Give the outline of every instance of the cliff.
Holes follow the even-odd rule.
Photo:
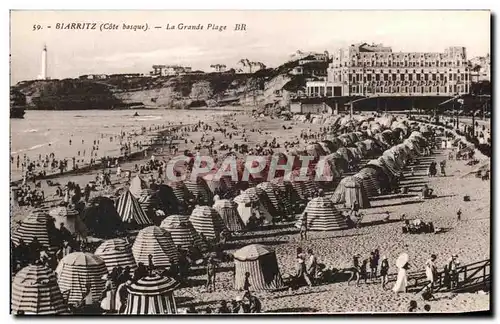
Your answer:
[[[278,68],[260,70],[251,74],[237,74],[233,71],[222,73],[195,73],[178,76],[164,77],[149,77],[117,75],[102,79],[75,79],[26,81],[18,83],[14,88],[23,93],[26,97],[28,109],[51,110],[102,109],[117,109],[135,107],[174,109],[183,109],[200,106],[245,105],[251,105],[257,107],[282,107],[288,105],[290,95],[305,87],[306,79],[302,76],[296,76],[289,73],[299,63],[295,61],[284,64]]]

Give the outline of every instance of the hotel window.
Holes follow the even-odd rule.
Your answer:
[[[356,92],[356,88],[357,87],[353,86],[351,88],[351,94]]]
[[[388,74],[384,74],[384,81],[388,81]]]
[[[397,92],[399,93],[400,92],[400,88],[401,87],[397,86],[396,91]]]
[[[367,75],[367,80],[371,82],[372,80],[372,75],[370,74]]]
[[[432,81],[436,81],[436,74],[432,74]]]
[[[424,75],[424,80],[427,81],[428,81],[428,78],[429,76],[426,72]]]
[[[380,81],[380,74],[375,74],[375,81]]]
[[[404,74],[400,74],[400,78],[402,81],[405,80],[405,75]]]
[[[456,81],[457,79],[457,75],[455,72],[453,75],[453,81]]]
[[[467,72],[464,76],[464,80],[467,81],[468,81],[468,76]]]
[[[419,81],[420,81],[420,74],[416,74],[416,80]]]
[[[444,91],[442,92],[447,93],[447,88],[445,85],[443,88]]]
[[[396,75],[394,72],[392,75],[392,80],[395,81],[396,79]]]
[[[442,82],[445,78],[444,74],[442,72],[440,75],[440,79]]]
[[[421,93],[424,93],[424,87],[423,86],[419,88],[421,88]]]
[[[410,74],[408,75],[409,81],[413,81],[413,74]]]

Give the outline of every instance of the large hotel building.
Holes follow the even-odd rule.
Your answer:
[[[355,45],[335,51],[328,69],[326,81],[313,81],[307,82],[307,97],[364,96],[452,96],[469,93],[470,84],[470,68],[467,60],[465,47],[449,47],[442,53],[430,52],[425,53],[415,52],[392,52],[392,48],[379,45],[369,45],[365,43]]]

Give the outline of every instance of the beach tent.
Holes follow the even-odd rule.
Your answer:
[[[318,197],[311,200],[307,205],[304,211],[307,215],[307,219],[300,218],[296,224],[296,227],[300,228],[303,221],[307,221],[307,229],[313,231],[325,231],[340,230],[348,228],[347,223],[340,211],[336,208],[331,200],[325,197]]]
[[[116,231],[120,229],[122,224],[122,220],[116,209],[114,202],[110,198],[99,196],[92,199],[89,204],[84,210],[82,214],[82,220],[88,230],[90,235],[103,238],[115,235]]]
[[[164,211],[168,214],[176,214],[181,212],[187,209],[187,197],[189,197],[189,193],[182,182],[178,182],[179,187],[176,187],[177,192],[173,190],[172,184],[168,185],[162,184],[158,186],[159,189],[157,195],[159,199],[161,205]],[[182,188],[186,189],[184,193]]]
[[[319,142],[322,148],[325,153],[325,155],[328,155],[335,152],[338,148],[332,141],[326,140],[324,140]]]
[[[370,204],[367,193],[363,185],[362,179],[351,176],[343,178],[340,182],[331,198],[334,203],[344,203],[345,207],[350,208],[357,202],[360,209],[370,208]]]
[[[285,214],[289,216],[294,215],[293,203],[297,202],[301,198],[297,196],[297,195],[290,182],[284,181],[284,177],[279,177],[281,178],[276,178],[271,180],[272,185],[274,186],[276,195],[280,202],[283,206]]]
[[[55,219],[54,225],[55,223],[56,228],[60,229],[62,223],[71,234],[76,234],[77,239],[86,239],[88,230],[85,225],[80,218],[79,213],[74,207],[70,205],[60,206],[53,209],[48,214]]]
[[[204,253],[208,248],[206,243],[201,237],[195,229],[190,221],[188,216],[180,215],[170,215],[163,220],[160,226],[162,228],[169,232],[171,237],[173,241],[176,246],[185,249],[189,249],[193,247],[197,248],[200,252]]]
[[[343,173],[348,172],[348,162],[343,155],[337,152],[334,153],[326,156],[326,158],[325,158],[329,164],[332,170],[336,170],[339,174],[339,177],[341,177]]]
[[[344,160],[348,163],[353,160],[353,156],[351,151],[346,147],[340,147],[336,152],[336,153],[341,155]]]
[[[135,259],[132,253],[132,245],[126,240],[122,238],[114,238],[116,239],[105,240],[96,250],[94,254],[104,260],[107,269],[110,274],[114,267],[123,267],[129,266],[131,270],[134,270],[136,267]]]
[[[173,279],[168,277],[162,277],[156,274],[152,275],[149,275],[140,279],[136,282],[127,287],[129,293],[126,308],[124,314],[129,315],[149,315],[172,314],[177,314],[177,309],[174,295],[174,291],[179,285],[179,283]]]
[[[364,168],[354,175],[354,177],[359,179],[362,182],[363,188],[366,193],[367,197],[370,197],[379,195],[380,186],[379,181],[377,177],[377,170],[376,170],[372,168]]]
[[[185,184],[188,190],[194,197],[198,197],[202,199],[204,203],[211,204],[213,203],[213,195],[209,188],[208,187],[204,179],[200,176],[195,179],[197,180],[191,179],[191,178],[190,174],[185,182]]]
[[[186,203],[189,199],[193,198],[193,196],[189,190],[188,189],[185,183],[181,181],[173,181],[167,184],[172,189],[172,191],[178,202]]]
[[[218,213],[221,217],[224,223],[228,230],[232,232],[236,232],[240,231],[244,229],[244,224],[239,214],[237,209],[238,205],[234,202],[230,200],[225,199],[222,199],[215,201],[213,207]]]
[[[293,188],[297,193],[301,200],[306,200],[311,197],[315,196],[320,188],[319,187],[316,181],[314,168],[308,168],[306,173],[304,177],[301,174],[301,169],[293,170],[291,177],[291,183]]]
[[[256,244],[251,244],[238,250],[233,253],[235,269],[235,273],[234,290],[243,290],[244,286],[246,272],[250,273],[249,281],[250,285],[250,290],[255,291],[271,291],[285,288],[279,269],[276,257],[275,252],[262,245]]]
[[[256,197],[260,204],[262,206],[266,213],[271,214],[268,216],[272,217],[272,215],[276,215],[278,213],[277,212],[272,203],[265,190],[264,190],[257,185],[257,186],[249,188],[244,192],[254,197]]]
[[[105,281],[102,277],[107,274],[107,269],[104,260],[94,254],[83,252],[75,252],[67,255],[60,261],[56,269],[58,284],[63,295],[69,293],[67,303],[73,305],[77,304],[85,298],[88,304],[100,302],[102,293],[105,288]],[[90,293],[87,297],[87,286],[90,286]]]
[[[139,204],[141,208],[148,217],[148,218],[152,220],[156,218],[156,210],[160,210],[160,201],[158,197],[157,192],[151,189],[144,189],[141,193],[138,199]]]
[[[54,272],[49,268],[44,265],[29,265],[18,272],[13,279],[12,284],[11,313],[15,314],[22,312],[27,315],[31,314],[44,315],[56,315],[69,313],[67,305],[63,298],[57,282],[57,278]]]
[[[155,266],[162,267],[167,267],[173,264],[177,264],[179,260],[179,253],[169,232],[162,228],[157,226],[149,226],[141,230],[140,230],[132,247],[132,252],[137,263],[141,262],[146,265],[149,263],[149,255],[153,255],[153,262]]]
[[[129,190],[132,195],[136,198],[139,198],[141,194],[143,189],[148,189],[148,186],[146,182],[138,175],[136,175],[131,181],[130,183]]]
[[[21,239],[27,244],[31,243],[35,237],[41,245],[52,251],[58,250],[58,242],[54,241],[56,230],[54,222],[54,219],[45,212],[41,210],[35,210],[28,215],[12,233],[12,240],[16,246],[18,245]]]
[[[314,160],[318,160],[321,156],[323,156],[327,155],[325,151],[322,146],[318,143],[311,143],[306,146],[306,151],[310,157],[311,156],[314,157]]]
[[[389,170],[383,161],[384,160],[378,159],[374,159],[376,160],[371,160],[364,166],[366,167],[375,168],[378,172],[379,175],[384,174],[387,179],[387,182],[383,181],[384,184],[389,183],[394,179],[395,175],[390,171]]]
[[[260,200],[259,201],[258,195],[251,195],[246,192],[242,192],[241,194],[234,198],[234,200],[238,205],[237,209],[241,219],[245,223],[243,224],[247,224],[252,213],[254,209],[258,210],[261,219],[262,217],[267,222],[272,222],[272,216],[264,206]]]
[[[150,219],[142,209],[137,198],[136,199],[128,189],[120,197],[117,204],[117,211],[121,218],[124,223],[134,224],[141,225],[149,225],[153,223]]]
[[[283,216],[285,213],[285,209],[282,202],[278,197],[275,186],[270,182],[264,182],[258,185],[257,184],[257,188],[264,191],[266,196],[268,199],[273,208],[272,210],[272,214],[278,216]]]
[[[223,190],[225,190],[225,183],[221,180],[223,179],[217,179],[216,176],[217,172],[216,170],[212,170],[212,171],[203,176],[203,179],[207,185],[209,189],[213,195],[217,192],[219,192]]]
[[[199,234],[203,234],[204,237],[209,240],[214,240],[218,241],[222,232],[227,231],[227,229],[222,219],[215,209],[211,207],[207,206],[201,206],[197,205],[194,209],[189,219],[192,224],[194,228]]]

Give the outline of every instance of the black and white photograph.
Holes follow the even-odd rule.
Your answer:
[[[438,314],[491,314],[492,191],[491,180],[492,123],[491,76],[492,12],[486,10],[34,10],[10,10],[10,180],[10,273],[10,315],[164,315],[213,315]]]

